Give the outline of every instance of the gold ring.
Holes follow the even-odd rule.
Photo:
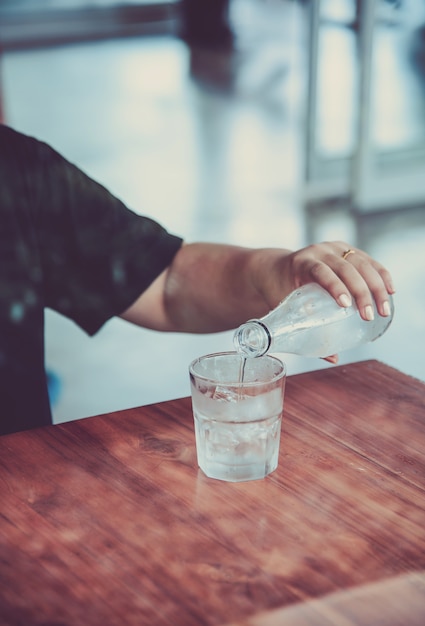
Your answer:
[[[355,250],[351,249],[349,249],[344,252],[343,251],[342,257],[345,261],[349,255],[355,253]]]

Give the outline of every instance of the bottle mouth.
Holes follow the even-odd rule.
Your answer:
[[[234,345],[238,353],[246,357],[257,357],[265,355],[271,346],[271,335],[266,325],[259,320],[250,320],[238,328],[234,335]]]

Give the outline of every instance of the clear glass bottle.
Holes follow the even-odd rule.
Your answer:
[[[246,357],[259,357],[269,352],[276,353],[290,353],[302,356],[319,357],[326,357],[374,340],[381,336],[388,328],[393,318],[394,308],[393,299],[389,296],[391,314],[384,318],[374,308],[374,320],[366,321],[362,319],[354,302],[350,307],[344,308],[339,306],[330,294],[316,283],[312,283],[303,286],[291,293],[274,309],[261,319],[247,321],[236,330],[234,336],[234,346],[239,353]]]

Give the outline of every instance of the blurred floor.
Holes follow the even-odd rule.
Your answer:
[[[424,283],[425,207],[421,206],[357,216],[343,203],[303,204],[305,124],[306,36],[304,3],[275,0],[234,0],[231,16],[238,34],[238,49],[232,56],[207,53],[193,56],[185,44],[172,36],[138,37],[31,50],[7,50],[2,59],[4,122],[49,143],[124,200],[133,210],[150,215],[187,240],[218,240],[242,245],[300,247],[314,241],[341,238],[363,247],[392,271],[397,289],[395,321],[386,335],[374,344],[341,355],[340,363],[376,358],[425,381],[425,362],[423,357],[425,294]],[[232,349],[232,332],[206,336],[166,335],[135,328],[119,320],[112,320],[93,338],[88,338],[76,325],[48,310],[46,321],[47,364],[58,382],[55,392],[54,417],[56,422],[187,395],[189,391],[187,368],[191,359],[205,352]],[[343,114],[352,110],[350,96],[339,90],[335,108],[335,93],[321,93],[321,102],[332,101],[320,125],[320,138],[343,152],[349,149],[351,118]],[[419,136],[425,129],[420,106],[412,107],[408,97],[386,102],[386,119],[404,129],[403,142]],[[290,374],[329,366],[321,361],[285,355]],[[354,62],[352,50],[335,38],[332,58],[349,71]],[[350,37],[350,29],[341,25],[339,38]],[[387,68],[394,82],[394,65]],[[336,128],[341,140],[335,142]]]

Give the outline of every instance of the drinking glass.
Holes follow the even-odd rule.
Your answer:
[[[268,355],[256,358],[246,358],[235,352],[223,352],[203,356],[194,360],[189,367],[198,465],[208,477],[235,482],[261,479],[275,470],[278,465],[281,425],[286,377],[286,367],[278,358]]]

